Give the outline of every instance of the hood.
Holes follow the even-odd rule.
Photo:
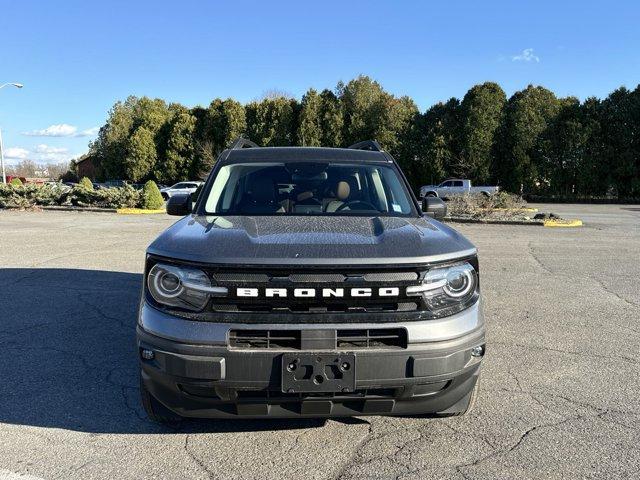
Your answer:
[[[195,262],[214,264],[273,265],[323,265],[346,264],[370,265],[395,263],[418,264],[442,261],[474,254],[476,250],[469,241],[453,229],[434,220],[426,218],[326,216],[206,216],[190,215],[178,221],[159,236],[148,249],[148,253]]]

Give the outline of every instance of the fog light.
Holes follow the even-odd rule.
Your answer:
[[[480,345],[480,346],[473,347],[471,350],[471,355],[475,357],[480,357],[484,356],[485,351],[485,347],[484,345]]]
[[[145,349],[141,349],[141,357],[145,360],[150,360],[154,359],[154,352],[153,350]]]

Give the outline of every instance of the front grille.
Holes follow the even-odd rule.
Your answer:
[[[277,391],[265,390],[241,390],[237,391],[237,395],[238,401],[270,401],[274,402],[293,401],[312,399],[335,399],[358,398],[362,399],[385,398],[396,397],[401,388],[373,388],[369,389],[358,389],[352,392],[337,392],[315,393],[285,393]]]
[[[287,314],[309,313],[313,314],[358,313],[411,312],[424,310],[424,306],[419,298],[406,296],[407,287],[419,283],[423,270],[416,268],[400,271],[389,269],[342,269],[337,271],[303,268],[285,270],[265,267],[235,271],[220,269],[210,271],[210,275],[215,285],[227,287],[229,292],[228,296],[212,298],[209,307],[209,312],[232,313],[252,313],[271,312]],[[294,295],[296,289],[314,292],[304,297]],[[370,293],[366,296],[352,294],[359,289],[365,289]],[[385,289],[396,289],[397,294],[384,294]],[[252,291],[253,295],[240,294],[246,291]],[[275,290],[286,293],[269,294]]]
[[[396,329],[341,329],[335,330],[335,343],[327,348],[334,349],[356,350],[365,349],[407,349],[407,333],[405,329],[398,328]],[[229,330],[229,347],[243,349],[259,349],[300,350],[302,345],[302,334],[300,330],[250,330]]]
[[[380,272],[376,273],[368,273],[363,276],[364,280],[368,282],[388,282],[411,281],[416,281],[419,276],[417,272]]]
[[[271,312],[294,313],[320,313],[343,312],[363,312],[367,313],[386,312],[409,312],[418,310],[419,306],[417,302],[407,302],[385,303],[367,305],[351,306],[347,304],[341,304],[337,303],[329,305],[312,304],[308,305],[299,304],[286,306],[255,303],[231,303],[220,301],[216,301],[211,307],[213,311],[220,312]]]
[[[267,274],[255,273],[251,273],[234,272],[230,273],[214,273],[213,278],[216,282],[225,283],[229,282],[232,283],[243,283],[247,282],[252,283],[264,283],[269,281],[269,277]]]
[[[259,349],[300,349],[301,341],[301,332],[298,330],[231,330],[229,334],[229,345],[236,348]]]
[[[279,273],[271,274],[263,273],[222,272],[213,274],[213,279],[222,283],[228,282],[237,283],[258,283],[281,282],[304,283],[341,283],[347,281],[356,281],[360,279],[366,282],[384,282],[389,283],[407,281],[416,281],[419,277],[418,272],[380,272],[358,273],[299,273],[283,274]]]
[[[337,348],[342,349],[357,349],[370,348],[374,349],[383,348],[407,348],[407,333],[405,329],[350,329],[348,330],[337,330]]]

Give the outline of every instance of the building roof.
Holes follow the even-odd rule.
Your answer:
[[[80,163],[90,159],[94,159],[92,155],[87,153],[88,154],[85,154],[79,158],[75,160],[75,164],[77,165]]]

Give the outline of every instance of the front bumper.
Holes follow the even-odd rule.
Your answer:
[[[228,330],[241,328],[252,329],[256,325],[228,324],[214,324],[207,322],[194,322],[170,316],[142,304],[137,332],[139,351],[145,349],[154,351],[154,359],[148,360],[140,359],[142,379],[149,392],[166,407],[184,417],[220,418],[229,417],[261,418],[266,417],[318,417],[364,415],[398,415],[452,413],[468,398],[478,379],[482,357],[472,355],[472,348],[485,344],[485,333],[480,304],[444,320],[433,320],[391,325],[407,329],[407,349],[366,348],[350,350],[356,357],[355,391],[330,393],[285,393],[281,387],[281,356],[290,350],[229,348],[227,340]],[[275,329],[336,329],[341,325],[271,325]],[[391,324],[376,324],[365,328],[388,328]],[[424,338],[430,330],[432,341]]]

